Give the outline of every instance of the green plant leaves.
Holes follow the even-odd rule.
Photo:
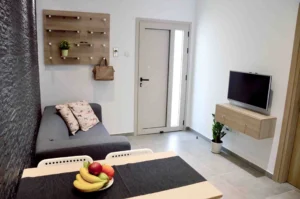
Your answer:
[[[224,127],[224,124],[220,124],[222,123],[216,121],[215,118],[215,114],[212,114],[213,118],[214,118],[213,121],[212,129],[213,137],[213,142],[220,143],[222,143],[221,138],[222,138],[227,134],[223,131]]]
[[[62,50],[66,50],[70,49],[70,45],[68,41],[64,40],[62,41],[61,42],[59,48]]]

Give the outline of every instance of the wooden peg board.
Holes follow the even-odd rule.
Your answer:
[[[110,14],[95,13],[77,12],[50,10],[43,10],[44,36],[44,59],[46,65],[62,65],[66,64],[71,65],[93,65],[98,64],[103,57],[107,58],[109,63],[110,45]],[[61,57],[61,51],[58,46],[63,39],[69,42],[71,46],[68,57]]]

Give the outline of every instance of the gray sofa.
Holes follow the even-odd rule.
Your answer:
[[[130,144],[127,138],[123,136],[110,136],[106,129],[102,123],[102,115],[101,106],[98,104],[90,104],[93,110],[101,122],[86,132],[78,131],[74,136],[70,134],[67,126],[64,121],[56,110],[55,106],[51,106],[45,107],[40,126],[37,139],[36,148],[36,157],[37,161],[50,158],[63,157],[70,156],[83,155],[87,155],[91,156],[95,160],[104,159],[108,153],[117,151],[130,150],[131,148]]]

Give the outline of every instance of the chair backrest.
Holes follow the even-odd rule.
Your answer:
[[[52,159],[45,159],[39,162],[38,166],[37,166],[38,168],[43,167],[53,166],[62,165],[70,164],[74,163],[78,163],[87,161],[91,163],[93,162],[93,159],[89,156],[73,156],[71,157],[54,158]]]
[[[148,154],[152,154],[154,152],[150,149],[138,149],[136,150],[130,150],[126,151],[114,152],[108,154],[105,159],[109,159],[122,157],[133,156]]]

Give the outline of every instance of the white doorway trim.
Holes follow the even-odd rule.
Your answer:
[[[192,29],[192,23],[190,22],[186,22],[167,20],[154,19],[142,18],[137,18],[136,21],[135,50],[135,70],[134,91],[134,135],[137,136],[138,134],[138,104],[139,74],[139,51],[140,31],[140,22],[154,22],[178,24],[178,25],[182,24],[190,26],[189,27],[189,33],[191,36]],[[187,75],[190,75],[190,69],[189,65],[191,57],[191,37],[190,35],[189,37],[188,45],[189,47],[189,52],[187,56]],[[188,77],[186,84],[186,88],[185,93],[186,91],[184,103],[185,109],[184,107],[185,112],[183,113],[184,117],[184,121],[187,117],[186,113],[187,111],[187,94],[189,89],[188,88],[189,82],[191,78]],[[184,127],[185,128],[186,127],[186,123],[185,121]]]

